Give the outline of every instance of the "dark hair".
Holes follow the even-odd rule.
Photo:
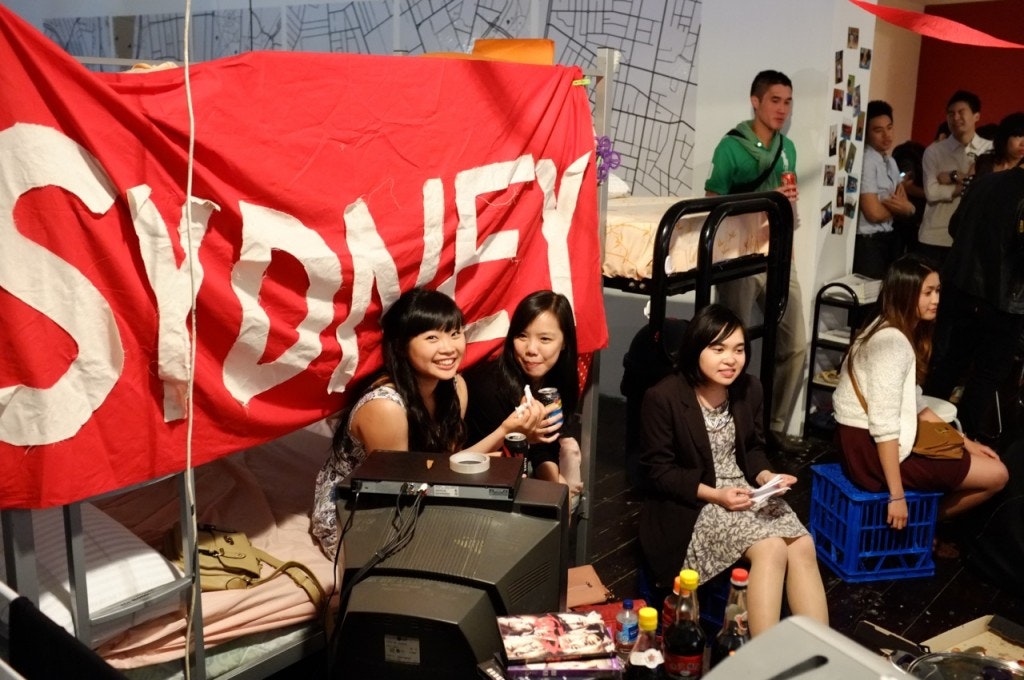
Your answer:
[[[893,120],[893,111],[891,105],[882,100],[873,100],[868,103],[866,117],[866,122],[870,125],[871,120],[876,117],[884,115]]]
[[[893,158],[902,172],[912,172],[913,183],[919,187],[923,186],[923,171],[922,164],[925,147],[921,144],[912,140],[903,143],[893,148],[892,153]]]
[[[783,85],[792,89],[792,82],[786,75],[778,71],[772,70],[764,70],[757,74],[751,84],[750,95],[760,99],[769,88],[775,85]]]
[[[746,331],[739,317],[731,309],[719,304],[710,304],[700,309],[688,323],[682,336],[676,358],[675,369],[693,388],[705,382],[705,378],[700,370],[700,356],[704,349],[717,342],[721,342],[738,329],[742,332],[745,345],[748,341]]]
[[[938,126],[934,135],[933,140],[938,141],[940,136],[944,136],[948,138],[951,135],[951,131],[949,127],[948,122],[944,120]]]
[[[879,321],[860,339],[862,344],[883,327],[894,327],[906,336],[913,346],[916,358],[916,377],[919,385],[923,382],[931,355],[934,321],[925,321],[919,318],[919,301],[922,288],[927,277],[936,271],[916,255],[908,254],[896,259],[888,269],[882,281],[879,297]]]
[[[563,348],[555,365],[543,378],[544,386],[557,387],[562,400],[564,414],[575,413],[579,395],[579,382],[577,362],[577,341],[575,321],[571,304],[566,296],[549,290],[542,290],[532,293],[520,301],[513,313],[498,365],[506,395],[513,403],[518,403],[528,379],[516,359],[514,340],[542,313],[549,312],[555,316],[563,335]]]
[[[1007,149],[1008,143],[1010,138],[1016,136],[1024,136],[1024,112],[1016,112],[1008,115],[1001,120],[999,124],[993,139],[993,152],[998,162],[1003,163],[1009,160]]]
[[[961,102],[967,104],[973,113],[981,113],[981,101],[977,94],[964,90],[958,90],[949,99],[946,106],[947,110],[956,103]]]
[[[358,394],[362,396],[366,392],[390,381],[405,403],[408,424],[410,450],[432,452],[454,452],[462,446],[467,435],[454,380],[439,382],[434,391],[434,418],[430,416],[417,385],[417,377],[408,360],[408,349],[410,341],[421,333],[433,330],[448,332],[463,328],[464,320],[461,310],[450,297],[437,291],[417,287],[406,292],[381,316],[383,368],[364,383]],[[351,406],[334,434],[334,448],[340,451],[348,437],[348,422],[351,412]]]

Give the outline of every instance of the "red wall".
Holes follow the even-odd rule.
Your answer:
[[[945,104],[955,90],[964,89],[974,92],[982,99],[980,124],[997,123],[1006,114],[1024,110],[1024,49],[1004,49],[961,46],[926,37],[922,39],[912,135],[914,140],[927,144],[931,142],[936,128],[945,118]],[[927,13],[951,19],[1001,39],[1020,44],[1024,42],[1024,0],[996,0],[992,1],[928,7]]]

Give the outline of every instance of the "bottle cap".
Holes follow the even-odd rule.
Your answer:
[[[746,585],[749,577],[749,571],[743,568],[734,568],[731,573],[731,583],[734,585],[739,585],[743,586]]]
[[[678,595],[680,591],[680,576],[675,576],[673,584],[673,593]]]
[[[647,631],[652,631],[656,629],[658,621],[658,611],[651,607],[642,607],[638,613],[638,617],[639,629]]]
[[[699,583],[699,574],[695,570],[689,569],[683,569],[680,573],[680,584],[681,588],[690,591],[695,590]]]
[[[634,606],[634,603],[632,599],[624,599],[623,602],[623,609],[628,610],[632,610]]]

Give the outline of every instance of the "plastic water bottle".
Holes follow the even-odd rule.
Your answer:
[[[615,648],[617,654],[622,661],[626,661],[637,640],[639,632],[639,620],[634,608],[633,600],[625,599],[621,610],[616,616]]]

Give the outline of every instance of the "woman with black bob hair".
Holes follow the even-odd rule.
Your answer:
[[[641,510],[639,540],[657,586],[668,589],[681,567],[696,570],[705,582],[743,558],[750,563],[748,598],[750,632],[756,636],[780,621],[783,589],[792,613],[805,615],[827,625],[827,604],[811,536],[785,501],[775,495],[762,499],[751,492],[776,477],[765,455],[763,428],[763,388],[756,378],[745,373],[747,338],[741,320],[728,308],[715,304],[700,309],[685,329],[677,355],[675,371],[648,390],[643,400],[641,469],[646,478],[646,497]],[[793,475],[779,474],[778,487],[782,493],[798,481]]]
[[[465,372],[470,397],[466,417],[470,441],[483,440],[479,450],[493,452],[500,448],[505,435],[513,431],[525,433],[530,444],[528,456],[535,478],[569,483],[560,473],[560,460],[563,449],[572,449],[567,455],[580,455],[576,438],[578,427],[575,416],[579,392],[576,327],[572,307],[566,296],[550,290],[539,290],[525,297],[514,310],[500,355],[495,360],[482,362]],[[523,403],[526,385],[535,398],[541,388],[555,387],[561,396],[562,416],[547,417],[555,406],[540,407],[538,420],[528,422],[509,422],[505,417],[509,410]],[[572,479],[571,491],[579,491],[577,481]]]
[[[466,428],[463,419],[467,400],[466,385],[458,373],[466,348],[463,314],[454,301],[444,293],[417,287],[405,293],[381,316],[383,367],[360,383],[353,393],[357,395],[355,402],[342,415],[333,437],[333,452],[317,475],[311,531],[327,555],[333,559],[337,546],[337,520],[333,497],[333,488],[374,450],[408,450],[451,454],[459,450],[466,440]],[[523,420],[527,417],[512,413],[510,419]]]

